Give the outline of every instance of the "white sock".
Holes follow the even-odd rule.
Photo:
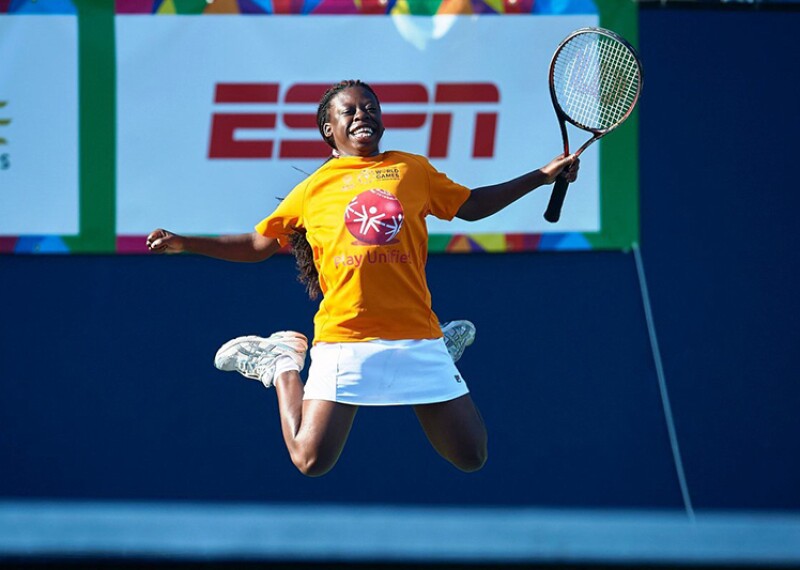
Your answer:
[[[300,368],[293,358],[286,354],[284,354],[277,357],[275,361],[275,379],[284,372],[295,371],[299,372]]]

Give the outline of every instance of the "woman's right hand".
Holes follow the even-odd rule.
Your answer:
[[[577,178],[580,165],[580,160],[574,153],[566,156],[562,155],[557,156],[549,163],[540,169],[542,173],[546,176],[546,184],[552,184],[560,176],[564,176],[569,183],[575,182]]]
[[[185,251],[185,245],[183,237],[163,229],[159,228],[150,233],[147,238],[146,243],[149,251],[157,253],[179,253]]]

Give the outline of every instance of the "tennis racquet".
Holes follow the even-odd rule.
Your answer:
[[[564,156],[570,154],[567,127],[567,122],[593,135],[574,153],[579,156],[589,145],[603,137],[624,122],[634,109],[642,90],[642,70],[639,57],[635,50],[624,38],[609,30],[588,26],[572,32],[557,48],[551,62],[549,73],[549,81],[552,100],[559,121],[564,147]],[[564,176],[558,176],[544,218],[553,224],[558,221],[569,184]]]

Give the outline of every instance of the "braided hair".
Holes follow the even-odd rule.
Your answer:
[[[315,300],[321,295],[321,288],[319,282],[319,276],[314,261],[313,249],[307,240],[305,229],[297,228],[289,235],[289,241],[292,253],[295,257],[295,261],[298,272],[297,280],[303,285],[310,299]]]
[[[305,230],[298,228],[289,236],[290,246],[295,259],[298,272],[298,281],[303,284],[309,296],[313,300],[317,299],[321,293],[319,282],[319,276],[314,261],[313,249],[307,240]],[[360,80],[342,80],[331,86],[323,95],[319,103],[317,111],[317,124],[321,135],[335,153],[326,160],[330,160],[336,156],[336,147],[333,137],[325,135],[324,126],[329,120],[329,106],[333,98],[343,90],[353,87],[361,87],[369,91],[378,102],[377,95],[370,85]]]

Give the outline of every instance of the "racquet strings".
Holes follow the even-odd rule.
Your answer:
[[[575,36],[561,47],[553,65],[553,88],[556,99],[563,112],[579,127],[588,130],[605,131],[613,128],[625,119],[637,101],[641,80],[639,65],[636,57],[626,45],[610,37],[596,33],[583,33]]]

